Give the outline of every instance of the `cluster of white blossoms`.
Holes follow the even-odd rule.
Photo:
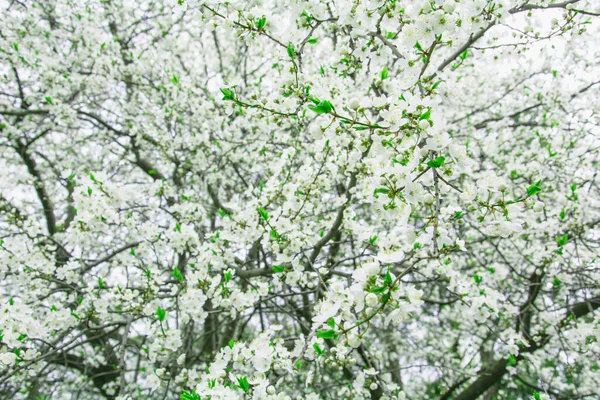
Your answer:
[[[195,0],[0,0],[0,397],[20,399],[313,399],[554,399],[598,397],[600,374],[600,244],[600,46],[600,6],[595,0],[286,0],[207,1]]]

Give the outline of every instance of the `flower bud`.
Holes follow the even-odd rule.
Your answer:
[[[365,303],[370,307],[375,307],[378,303],[378,296],[373,293],[369,293],[365,298]]]
[[[347,338],[348,345],[354,348],[358,348],[359,347],[361,343],[361,339],[357,334],[353,333],[348,335],[348,340]]]

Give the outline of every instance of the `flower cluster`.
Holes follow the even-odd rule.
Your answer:
[[[599,58],[600,10],[595,1],[443,0],[414,1],[402,0],[158,0],[144,3],[122,0],[37,0],[0,3],[0,391],[6,398],[153,399],[369,399],[476,399],[486,393],[508,400],[598,397],[600,200],[598,165],[600,147]]]

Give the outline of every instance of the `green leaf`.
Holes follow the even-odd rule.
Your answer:
[[[385,188],[378,188],[374,190],[374,197],[378,198],[377,194],[383,194],[388,195],[390,191],[389,189]]]
[[[317,354],[318,355],[322,355],[324,353],[323,351],[317,343],[314,343],[313,346],[313,348]],[[300,368],[297,364],[297,369],[301,369]]]
[[[261,218],[266,221],[269,219],[269,216],[267,212],[264,208],[260,207],[256,209],[257,210]]]
[[[445,159],[443,156],[440,156],[433,160],[429,160],[427,163],[428,166],[432,168],[439,168],[444,165]]]
[[[531,185],[527,188],[527,196],[530,197],[534,196],[535,195],[540,192],[541,192],[541,180]]]
[[[511,354],[510,356],[509,354],[509,360],[507,364],[507,366],[513,366],[517,364],[517,360],[515,356]]]
[[[329,318],[327,321],[327,326],[328,324],[331,328],[335,328],[335,320],[333,318]]]
[[[316,104],[309,104],[308,108],[318,114],[328,114],[333,110],[333,106],[329,101],[325,100],[324,100]]]
[[[469,52],[468,54],[468,49],[467,49],[459,55],[459,57],[461,60],[465,60],[468,56]]]
[[[562,281],[555,276],[554,275],[553,282],[553,286],[555,287],[559,287],[561,285]]]
[[[382,293],[386,288],[382,286],[383,287],[374,287],[366,290],[369,292],[372,293]]]
[[[181,282],[185,279],[184,278],[180,270],[176,267],[174,267],[172,275],[180,282]]]
[[[373,236],[369,239],[369,243],[373,246],[376,241],[378,237],[379,236],[375,235]]]
[[[235,97],[233,93],[230,89],[224,88],[220,88],[220,90],[223,95],[223,100],[234,100]]]
[[[240,388],[246,393],[249,391],[250,387],[250,386],[246,377],[244,376],[242,377],[238,377],[237,380]]]
[[[562,209],[559,216],[561,220],[564,220],[566,216],[566,210],[564,209]]]
[[[290,42],[288,45],[287,49],[287,53],[289,57],[293,59],[295,56],[295,49],[294,44]]]
[[[104,281],[99,277],[97,281],[98,287],[98,289],[102,289],[104,285]]]
[[[423,113],[419,118],[419,120],[429,119],[431,114],[431,109],[429,109]]]
[[[317,38],[311,38],[306,41],[310,44],[315,44],[319,41],[318,40]]]
[[[316,336],[319,338],[326,339],[330,339],[336,336],[335,331],[332,329],[328,329],[330,330],[323,330],[317,331]]]
[[[201,398],[194,390],[190,392],[188,391],[184,391],[180,396],[180,400],[201,400]],[[183,0],[179,0],[181,5],[183,2]]]
[[[388,292],[382,295],[381,303],[386,304],[388,301],[390,297],[390,293]]]
[[[256,27],[259,31],[263,29],[266,24],[266,18],[267,17],[263,16],[257,20],[256,23]]]
[[[483,280],[483,279],[480,275],[476,274],[475,275],[474,273],[473,278],[477,284],[480,284]]]
[[[569,235],[565,234],[564,235],[556,237],[557,244],[559,247],[563,247],[568,241],[568,236]]]
[[[312,96],[308,97],[308,99],[316,105],[318,105],[321,101],[318,97]]]
[[[165,319],[166,315],[166,311],[159,306],[158,307],[156,313],[157,319],[161,322],[163,322]]]
[[[272,268],[275,273],[281,273],[285,271],[285,267],[280,266],[276,265],[273,265]]]
[[[388,76],[389,71],[387,67],[388,66],[384,67],[380,74],[381,80],[385,80]]]
[[[389,269],[386,273],[384,280],[384,283],[389,286],[391,286],[393,282],[393,280],[389,271]]]
[[[53,103],[52,98],[50,96],[46,96],[45,99],[46,103],[50,104],[51,106]]]

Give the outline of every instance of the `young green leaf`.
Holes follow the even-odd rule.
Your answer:
[[[328,114],[333,110],[333,106],[329,101],[325,100],[324,100],[316,104],[309,104],[308,107],[311,111],[313,111],[318,114]]]
[[[166,316],[166,311],[159,306],[158,307],[156,313],[157,319],[161,322],[163,322]]]
[[[224,88],[220,88],[220,90],[223,95],[223,100],[234,100],[235,97],[233,93],[230,89]]]
[[[285,271],[285,268],[281,266],[277,265],[273,265],[272,268],[275,273],[281,273]]]
[[[334,330],[332,329],[328,329],[330,330],[323,330],[317,331],[316,336],[319,338],[326,339],[330,339],[334,337],[336,335]]]
[[[180,400],[201,400],[201,398],[193,389],[190,393],[190,391],[184,391],[180,396]]]
[[[439,168],[444,165],[445,159],[443,156],[440,156],[436,158],[437,159],[427,161],[427,165],[431,168]]]
[[[555,287],[559,287],[562,283],[562,282],[558,277],[554,276],[553,281],[553,286]]]
[[[244,376],[242,377],[238,377],[237,380],[240,388],[246,393],[248,393],[250,386],[248,381],[246,377]]]
[[[256,24],[256,29],[260,31],[261,30],[263,29],[266,24],[266,17],[264,16],[260,17],[262,18],[257,19]]]
[[[388,73],[389,71],[387,67],[388,66],[384,67],[380,74],[381,80],[385,80],[388,76]]]
[[[372,236],[369,240],[370,245],[374,245],[378,237],[378,235],[373,235],[375,236]]]
[[[257,208],[257,210],[260,216],[263,220],[267,221],[269,218],[268,212],[263,208],[259,207],[261,208]]]
[[[568,236],[569,235],[565,234],[564,235],[556,237],[557,244],[559,247],[563,247],[568,241]]]
[[[390,190],[386,188],[378,188],[374,190],[374,197],[377,198],[379,197],[376,195],[381,194],[388,195],[390,192]]]
[[[176,267],[174,267],[172,275],[180,282],[181,282],[185,279],[184,278],[180,270]]]
[[[321,356],[324,352],[317,343],[314,343],[313,346],[313,348],[317,354],[317,355]],[[297,369],[301,369],[300,368],[297,364]]]
[[[530,197],[534,196],[535,195],[540,192],[541,192],[541,180],[531,185],[527,188],[527,196]]]

